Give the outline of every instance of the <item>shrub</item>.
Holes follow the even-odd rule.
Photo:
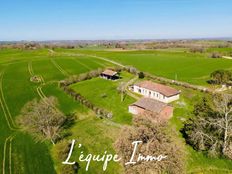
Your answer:
[[[138,75],[139,78],[142,79],[145,77],[144,73],[143,72],[139,72]]]

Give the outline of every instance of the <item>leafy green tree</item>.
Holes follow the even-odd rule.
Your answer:
[[[194,117],[187,121],[182,131],[186,139],[187,143],[193,146],[196,150],[209,152],[207,154],[214,156],[223,155],[232,158],[232,100],[232,96],[227,94],[222,94],[220,95],[215,95],[213,98],[213,103],[211,106],[205,98],[204,100],[195,106],[194,113],[195,117]]]
[[[143,72],[139,72],[138,75],[139,78],[142,79],[145,77],[144,73]]]
[[[232,75],[231,71],[225,70],[215,70],[217,71],[212,72],[210,76],[215,83],[218,84],[224,84],[226,83],[232,79]]]

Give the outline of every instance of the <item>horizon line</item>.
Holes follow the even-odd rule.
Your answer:
[[[136,38],[132,38],[124,39],[126,38],[118,39],[45,39],[41,40],[37,39],[31,39],[9,40],[0,40],[0,42],[62,42],[79,41],[152,41],[169,40],[228,40],[226,39],[231,40],[232,38],[232,36],[223,36],[221,37],[190,37],[168,38],[161,38],[157,39],[153,38],[146,38],[142,39]]]

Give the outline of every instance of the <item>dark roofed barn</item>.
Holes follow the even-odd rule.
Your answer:
[[[119,78],[118,73],[118,72],[110,70],[111,69],[106,69],[108,70],[103,71],[100,75],[102,78],[110,80],[115,80]]]

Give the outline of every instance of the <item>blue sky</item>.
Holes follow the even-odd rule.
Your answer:
[[[232,0],[36,0],[0,0],[0,40],[67,40],[90,39],[158,39],[216,37],[232,37]]]

